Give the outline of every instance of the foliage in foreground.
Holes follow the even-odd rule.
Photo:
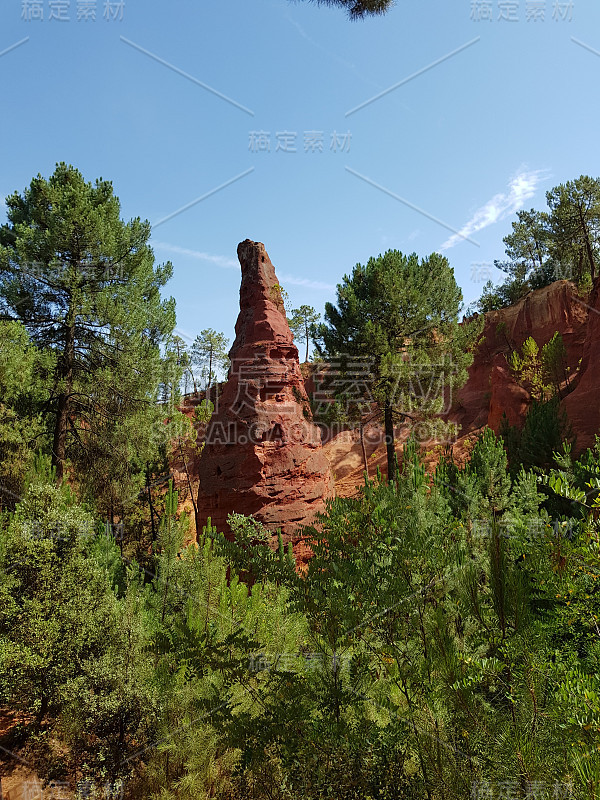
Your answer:
[[[181,798],[407,798],[435,800],[474,797],[563,797],[600,797],[600,604],[597,591],[599,537],[600,445],[574,462],[567,447],[544,477],[522,470],[510,475],[502,442],[487,429],[463,469],[443,459],[433,477],[426,474],[410,441],[396,483],[367,482],[359,498],[333,500],[318,529],[307,530],[315,554],[305,571],[297,572],[285,547],[273,552],[260,543],[265,534],[253,520],[233,518],[234,543],[208,529],[199,545],[183,546],[190,521],[176,515],[176,493],[168,491],[150,570],[126,561],[67,487],[56,487],[40,462],[16,511],[3,515],[0,536],[0,702],[30,715],[19,740],[1,744],[28,748],[54,778],[75,774],[98,781],[124,782],[126,797]],[[68,757],[56,755],[43,731],[52,731],[69,744]]]

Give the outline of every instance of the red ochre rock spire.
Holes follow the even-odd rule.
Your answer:
[[[286,319],[281,292],[274,268],[262,243],[247,240],[239,244],[237,251],[241,266],[240,311],[235,327],[236,337],[230,352],[231,366],[228,379],[206,431],[205,444],[199,463],[198,526],[199,535],[209,516],[216,528],[228,534],[227,516],[232,512],[252,515],[274,532],[280,527],[286,541],[294,540],[300,526],[312,522],[317,512],[324,509],[325,499],[333,494],[333,482],[328,462],[322,450],[320,430],[314,425],[299,363],[298,352]]]

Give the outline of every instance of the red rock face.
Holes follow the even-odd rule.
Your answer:
[[[589,315],[579,372],[575,381],[575,388],[565,399],[563,404],[573,428],[577,436],[576,445],[577,452],[594,445],[595,435],[600,433],[600,279],[597,279],[587,305],[579,303]]]
[[[531,401],[529,393],[515,381],[503,356],[495,356],[494,363],[490,376],[490,398],[487,425],[495,431],[499,431],[504,414],[509,424],[519,426],[523,423]]]
[[[577,296],[573,284],[567,281],[560,281],[530,293],[513,306],[486,314],[484,331],[474,355],[467,382],[458,394],[458,408],[450,415],[451,419],[461,425],[463,435],[486,424],[498,431],[503,414],[507,415],[510,424],[521,426],[529,405],[529,394],[515,382],[508,368],[506,357],[512,349],[519,348],[530,335],[541,349],[557,331],[561,334],[567,353],[567,360],[574,375],[589,337],[588,324],[588,309]]]
[[[236,325],[236,338],[230,352],[231,366],[228,380],[206,432],[205,446],[199,463],[198,526],[199,534],[209,517],[217,528],[228,534],[227,515],[233,512],[254,516],[274,532],[280,527],[285,541],[294,540],[300,526],[312,522],[316,513],[324,509],[324,500],[332,495],[333,485],[328,462],[322,451],[320,431],[313,423],[299,363],[298,352],[288,325],[275,271],[263,244],[246,240],[237,247],[241,267],[240,312]]]

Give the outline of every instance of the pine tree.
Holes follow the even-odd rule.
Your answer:
[[[292,310],[292,316],[288,320],[289,325],[296,341],[306,343],[305,362],[308,362],[310,340],[316,326],[320,319],[320,315],[312,306],[302,305],[300,307]]]
[[[0,533],[0,695],[15,707],[34,714],[36,726],[40,725],[46,714],[60,711],[63,688],[68,681],[77,679],[81,664],[104,650],[110,635],[107,622],[111,615],[114,599],[105,573],[87,557],[86,550],[95,533],[95,520],[77,502],[66,484],[58,488],[50,482],[51,472],[39,475],[39,467],[22,501],[10,517],[8,525]]]
[[[517,212],[517,221],[512,223],[512,232],[503,239],[509,261],[494,261],[496,266],[508,273],[508,278],[500,285],[495,287],[489,281],[479,301],[480,311],[487,311],[514,304],[531,290],[546,286],[559,279],[573,280],[581,288],[588,288],[597,275],[600,262],[600,180],[583,175],[578,178],[555,187],[545,194],[549,211],[523,210]]]
[[[566,277],[578,281],[587,273],[594,281],[600,262],[600,179],[594,179],[583,175],[578,178],[560,185],[547,192],[547,200],[550,211],[550,220],[557,260],[564,268],[568,268],[569,273]]]
[[[367,16],[374,15],[385,14],[392,6],[395,0],[316,0],[317,4],[339,7],[347,11],[349,17],[354,20],[363,18]]]
[[[569,369],[567,361],[567,352],[561,334],[556,331],[552,338],[543,346],[541,354],[542,365],[546,379],[553,386],[555,394],[559,394],[562,383],[565,382],[567,387],[569,386]]]
[[[227,370],[229,366],[229,360],[227,352],[229,341],[223,334],[211,329],[205,329],[197,336],[192,345],[190,355],[191,364],[200,367],[200,373],[204,380],[206,390],[210,389],[214,380],[218,377],[219,373]]]
[[[547,212],[539,212],[532,209],[528,211],[521,210],[517,212],[517,221],[512,223],[512,232],[503,239],[506,255],[510,258],[508,262],[495,262],[496,266],[509,274],[514,282],[524,287],[527,280],[533,280],[534,284],[542,286],[556,279],[553,270],[552,247],[552,237],[550,229],[550,218]]]
[[[518,381],[524,384],[534,399],[539,400],[545,400],[551,388],[545,382],[546,372],[544,368],[540,349],[535,340],[530,336],[524,342],[521,349],[521,353],[513,351],[509,359],[509,364]]]
[[[326,303],[325,323],[316,327],[315,337],[318,353],[340,362],[342,370],[351,358],[362,361],[362,384],[368,384],[373,400],[377,402],[384,418],[389,481],[395,479],[396,465],[394,423],[398,420],[417,422],[430,419],[442,411],[446,392],[460,387],[467,378],[467,368],[472,360],[470,350],[482,328],[483,319],[459,326],[458,318],[462,296],[447,259],[435,253],[422,260],[414,253],[407,256],[396,250],[391,250],[376,258],[371,258],[366,265],[357,264],[351,275],[346,275],[337,288],[337,306]]]
[[[8,221],[0,230],[0,315],[21,320],[37,347],[53,352],[56,364],[47,384],[47,409],[53,420],[52,458],[59,482],[62,478],[67,460],[91,465],[101,452],[108,457],[114,445],[105,436],[134,417],[136,421],[126,447],[113,455],[113,459],[131,460],[134,450],[142,463],[153,449],[152,435],[158,420],[156,401],[161,372],[161,346],[175,325],[174,300],[161,301],[160,290],[172,273],[170,263],[155,268],[153,252],[148,244],[150,225],[136,218],[125,224],[120,218],[120,205],[110,182],[100,179],[93,185],[84,181],[80,171],[61,162],[48,180],[38,175],[24,192],[7,197]]]
[[[41,351],[30,342],[27,332],[19,322],[0,322],[0,508],[12,508],[20,499],[26,474],[31,465],[34,454],[48,444],[48,430],[44,423],[42,411],[47,394],[44,389],[44,381],[53,370],[53,358],[51,353]]]

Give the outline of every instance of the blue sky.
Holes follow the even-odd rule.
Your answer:
[[[596,1],[400,0],[388,15],[351,24],[341,10],[284,0],[126,0],[122,9],[103,0],[3,0],[0,10],[0,74],[3,92],[1,196],[26,187],[35,174],[50,175],[57,160],[75,164],[89,181],[99,177],[112,180],[126,219],[139,215],[154,224],[152,241],[157,261],[172,260],[175,274],[166,291],[177,299],[179,333],[191,339],[203,328],[215,328],[231,338],[238,309],[239,272],[236,244],[247,237],[264,242],[293,306],[307,303],[322,311],[325,301],[335,299],[335,284],[358,263],[392,248],[425,256],[440,249],[450,260],[467,303],[476,300],[487,277],[502,278],[491,262],[504,256],[502,241],[518,208],[544,207],[546,189],[582,174],[599,175],[600,4]]]

